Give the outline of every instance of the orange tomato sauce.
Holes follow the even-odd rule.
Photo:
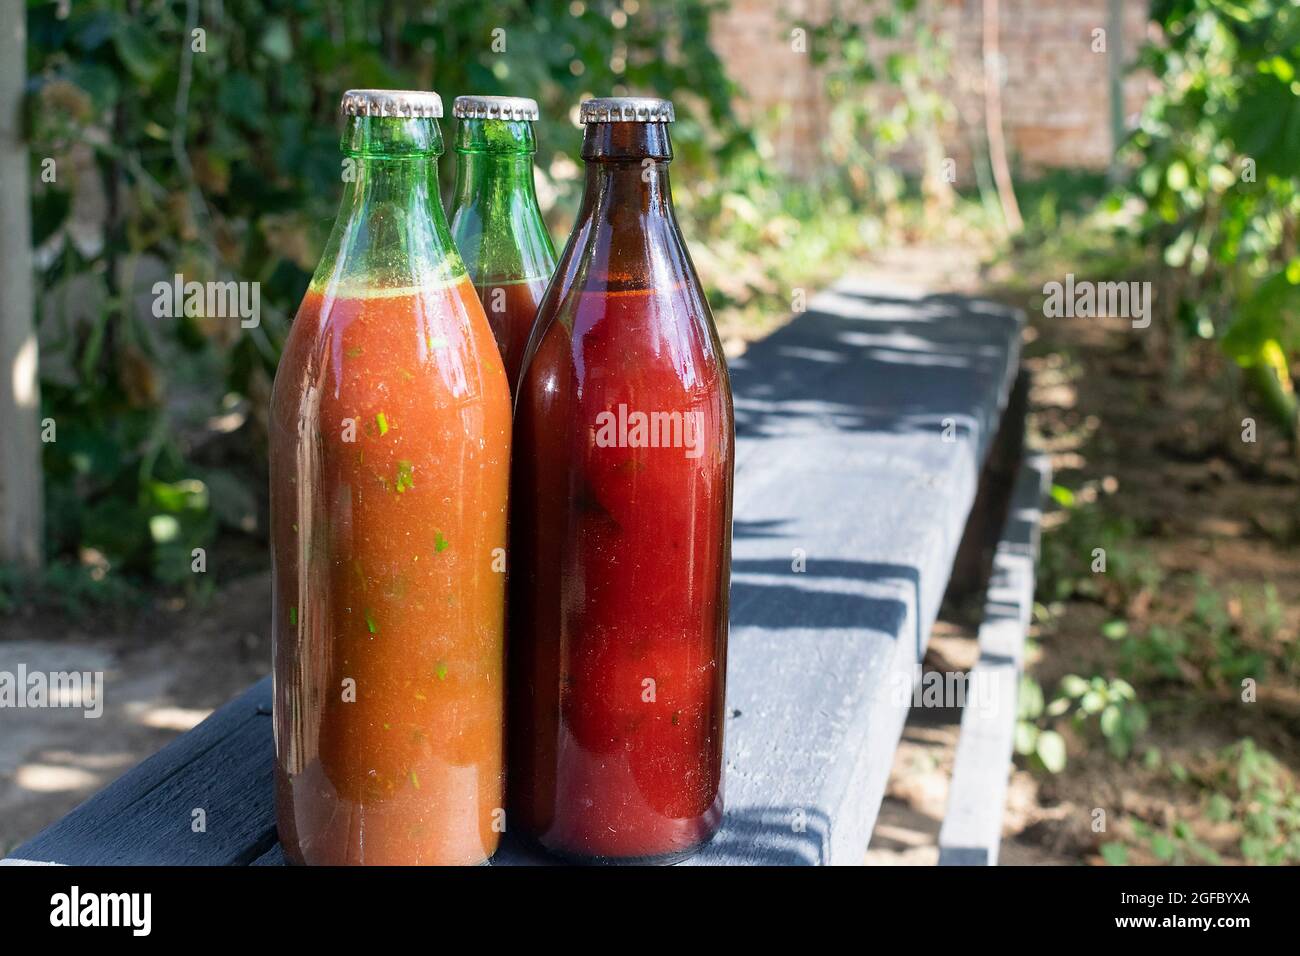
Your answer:
[[[310,290],[300,307],[277,373],[270,418],[275,657],[277,807],[281,841],[290,862],[317,864],[473,864],[492,855],[503,827],[504,574],[511,407],[507,379],[486,317],[468,277],[448,285],[349,294],[346,290]]]

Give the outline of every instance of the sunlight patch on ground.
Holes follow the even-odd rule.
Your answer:
[[[136,703],[128,706],[129,715],[139,724],[153,728],[183,732],[190,730],[211,714],[211,709],[197,708],[187,708],[172,706],[157,706]]]
[[[111,753],[80,753],[65,749],[44,751],[40,754],[43,759],[64,765],[92,770],[118,770],[132,766],[138,761],[138,757],[130,752],[122,751]]]
[[[87,770],[76,767],[55,766],[46,764],[30,763],[19,767],[15,775],[15,781],[19,787],[29,791],[48,793],[54,793],[78,790],[93,787],[99,783],[99,776]]]

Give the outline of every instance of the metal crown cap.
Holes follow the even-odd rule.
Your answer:
[[[424,91],[369,89],[354,89],[346,92],[342,97],[341,110],[345,116],[370,117],[440,118],[444,115],[441,97],[436,92]]]
[[[589,99],[581,103],[579,115],[580,123],[610,122],[672,123],[676,120],[672,102],[666,99],[647,97],[609,97]]]
[[[514,121],[538,121],[540,113],[537,102],[532,98],[485,95],[462,95],[455,99],[453,107],[453,116],[462,119],[480,119]]]

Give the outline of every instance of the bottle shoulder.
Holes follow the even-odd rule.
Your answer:
[[[520,197],[505,206],[476,203],[457,205],[452,211],[451,234],[467,270],[476,285],[514,280],[549,278],[554,271],[556,258],[552,241],[537,204],[527,197]]]
[[[457,280],[412,288],[372,289],[360,294],[342,294],[337,290],[308,289],[292,326],[276,373],[272,405],[285,411],[316,399],[311,396],[419,393],[436,406],[459,406],[479,400],[510,402],[504,369],[481,304],[467,276]]]

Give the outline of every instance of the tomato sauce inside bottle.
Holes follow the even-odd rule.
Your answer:
[[[478,297],[454,252],[431,182],[437,127],[427,120],[362,117],[352,119],[345,140],[361,160],[357,183],[346,190],[338,225],[291,330],[277,373],[270,416],[277,811],[281,843],[290,862],[317,864],[470,864],[483,862],[495,850],[504,819],[504,590],[510,403],[504,370]]]
[[[508,379],[513,386],[518,380],[531,329],[550,276],[527,279],[493,281],[475,286],[482,303],[501,355]]]
[[[509,800],[512,823],[545,849],[567,858],[599,862],[677,860],[710,839],[721,821],[724,694],[734,421],[725,365],[710,315],[672,213],[667,181],[667,123],[588,121],[584,149],[589,168],[585,199],[572,237],[539,314],[516,397],[512,522],[510,686],[511,764]]]

